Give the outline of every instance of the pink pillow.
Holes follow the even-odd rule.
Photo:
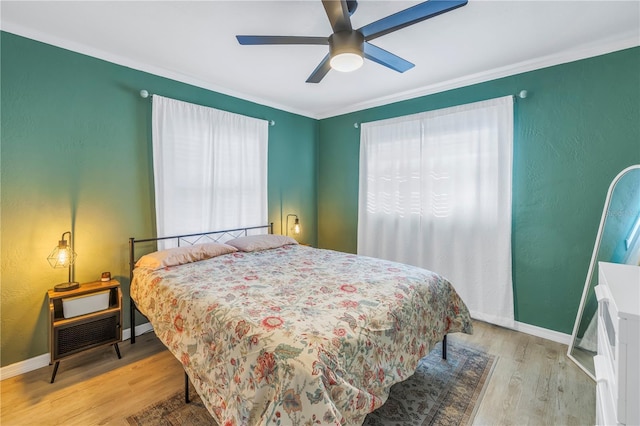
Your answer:
[[[171,266],[175,266],[198,261],[238,251],[235,247],[226,244],[216,243],[207,243],[175,248],[158,251],[142,256],[136,264],[136,267],[154,269],[158,269]]]
[[[250,252],[263,250],[280,247],[285,245],[298,244],[296,240],[290,237],[281,235],[271,234],[264,235],[256,235],[237,238],[226,242],[226,244],[236,247],[239,251]]]

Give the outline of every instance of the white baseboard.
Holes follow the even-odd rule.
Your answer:
[[[0,381],[44,367],[49,365],[50,357],[49,352],[39,356],[22,361],[0,368]],[[568,345],[571,339],[570,335],[563,333],[520,322],[515,322],[514,330],[546,339],[552,341]],[[152,325],[148,322],[135,327],[135,331],[136,337],[140,335],[153,330]],[[123,330],[123,340],[128,340],[131,336],[131,328]]]
[[[153,330],[153,329],[152,325],[148,322],[143,324],[135,326],[135,335],[138,336]],[[123,336],[122,340],[129,340],[131,336],[131,329],[129,328],[124,330],[123,331]]]
[[[0,381],[44,367],[48,366],[50,362],[50,353],[46,353],[41,355],[22,361],[0,368]],[[149,322],[142,324],[135,327],[135,332],[136,336],[140,335],[153,330],[151,325]],[[131,338],[131,328],[123,330],[123,341]]]
[[[0,381],[44,367],[49,365],[50,359],[50,353],[45,353],[45,354],[9,365],[0,369]]]
[[[532,325],[516,321],[515,323],[514,330],[524,333],[539,337],[562,344],[569,345],[571,341],[571,335],[555,331]]]

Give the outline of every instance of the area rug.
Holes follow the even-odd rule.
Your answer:
[[[471,424],[476,410],[480,403],[495,363],[495,357],[475,348],[448,339],[447,360],[442,360],[440,344],[426,357],[421,360],[415,374],[403,382],[395,384],[391,389],[389,397],[385,404],[377,410],[369,414],[364,422],[364,426],[414,426],[439,425],[454,426]],[[216,425],[196,392],[191,390],[192,402],[185,405],[183,392],[179,392],[168,399],[155,404],[127,418],[128,424],[139,426],[177,426]]]

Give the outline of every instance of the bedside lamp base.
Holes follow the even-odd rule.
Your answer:
[[[61,283],[54,286],[54,291],[59,292],[68,291],[73,290],[79,288],[79,283],[77,282],[64,282],[66,283]]]

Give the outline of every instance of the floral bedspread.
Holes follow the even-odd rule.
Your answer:
[[[148,317],[158,337],[181,362],[209,411],[220,426],[241,425],[263,425],[362,424],[366,415],[385,403],[391,385],[412,376],[418,363],[447,332],[473,332],[468,310],[448,281],[433,272],[388,261],[295,245],[251,253],[236,252],[207,260],[159,270],[135,269],[131,295],[142,313]]]

